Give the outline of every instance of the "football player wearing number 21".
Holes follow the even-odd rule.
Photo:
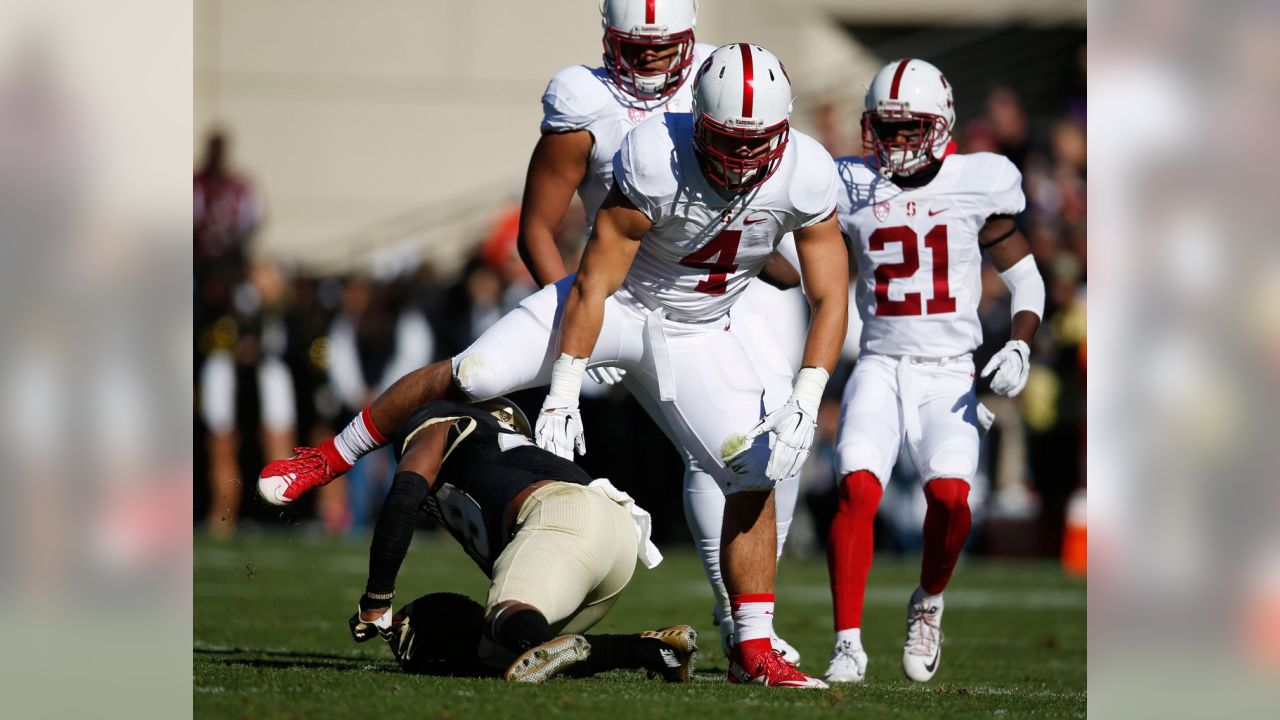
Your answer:
[[[836,683],[864,680],[868,658],[861,645],[861,613],[872,555],[873,521],[883,490],[901,450],[905,450],[921,480],[927,503],[920,584],[908,602],[908,626],[902,661],[906,676],[915,681],[931,680],[940,663],[943,594],[970,529],[969,486],[977,467],[979,438],[992,419],[976,399],[973,352],[983,340],[976,307],[981,295],[981,256],[985,251],[1011,292],[1012,336],[982,371],[994,393],[1014,397],[1025,387],[1029,371],[1029,346],[1043,314],[1045,287],[1027,243],[1012,220],[1025,206],[1020,173],[1008,159],[991,153],[957,154],[950,134],[956,118],[950,83],[936,67],[916,58],[891,61],[874,76],[866,97],[862,128],[868,157],[841,158],[837,163],[841,185],[838,224],[853,248],[857,267],[856,304],[863,323],[860,359],[844,391],[838,439],[839,504],[828,544],[837,643],[825,679]]]

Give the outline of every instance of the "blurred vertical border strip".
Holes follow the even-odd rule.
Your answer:
[[[187,192],[192,128],[192,4],[173,0],[10,0],[0,5],[0,317],[5,341],[0,354],[4,431],[0,432],[4,482],[0,487],[0,627],[5,630],[4,714],[9,717],[181,718],[191,712],[190,642],[191,632],[191,250],[186,237],[191,206]]]

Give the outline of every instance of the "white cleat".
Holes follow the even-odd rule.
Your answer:
[[[941,595],[927,602],[924,591],[919,588],[913,593],[908,609],[907,636],[903,656],[903,666],[906,676],[913,681],[922,682],[928,681],[934,676],[940,661],[940,654],[943,637],[940,625],[943,612],[943,603]]]
[[[717,605],[713,610],[713,623],[719,628],[722,644],[722,650],[726,658],[729,657],[733,642],[733,620],[731,614],[726,613]],[[801,656],[798,650],[774,632],[771,636],[772,647],[782,653],[783,658],[795,666],[800,664]]]
[[[865,678],[868,657],[860,646],[855,646],[851,641],[847,640],[838,641],[832,653],[828,668],[823,678],[829,683],[851,683],[862,682]]]

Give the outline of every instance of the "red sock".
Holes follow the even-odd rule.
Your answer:
[[[970,486],[964,481],[954,478],[936,478],[926,484],[924,490],[927,502],[927,509],[924,525],[924,547],[921,577],[921,587],[932,596],[942,593],[948,584],[960,553],[969,534],[971,523],[971,515],[967,500]]]
[[[734,647],[744,667],[750,668],[755,665],[759,656],[772,651],[772,621],[775,597],[773,593],[736,594],[731,596],[731,610],[734,623]]]
[[[828,561],[836,631],[860,627],[867,580],[873,557],[873,537],[874,519],[884,489],[873,473],[861,470],[845,476],[840,486],[838,508],[829,532]]]

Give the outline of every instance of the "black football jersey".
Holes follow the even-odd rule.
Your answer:
[[[485,410],[461,403],[437,401],[425,405],[414,411],[401,427],[394,445],[397,462],[412,434],[438,423],[449,423],[440,469],[433,488],[423,507],[449,531],[486,574],[490,574],[495,560],[511,539],[505,522],[507,509],[515,496],[535,481],[548,480],[588,485],[593,479],[577,465],[539,448],[526,436],[505,428]]]

